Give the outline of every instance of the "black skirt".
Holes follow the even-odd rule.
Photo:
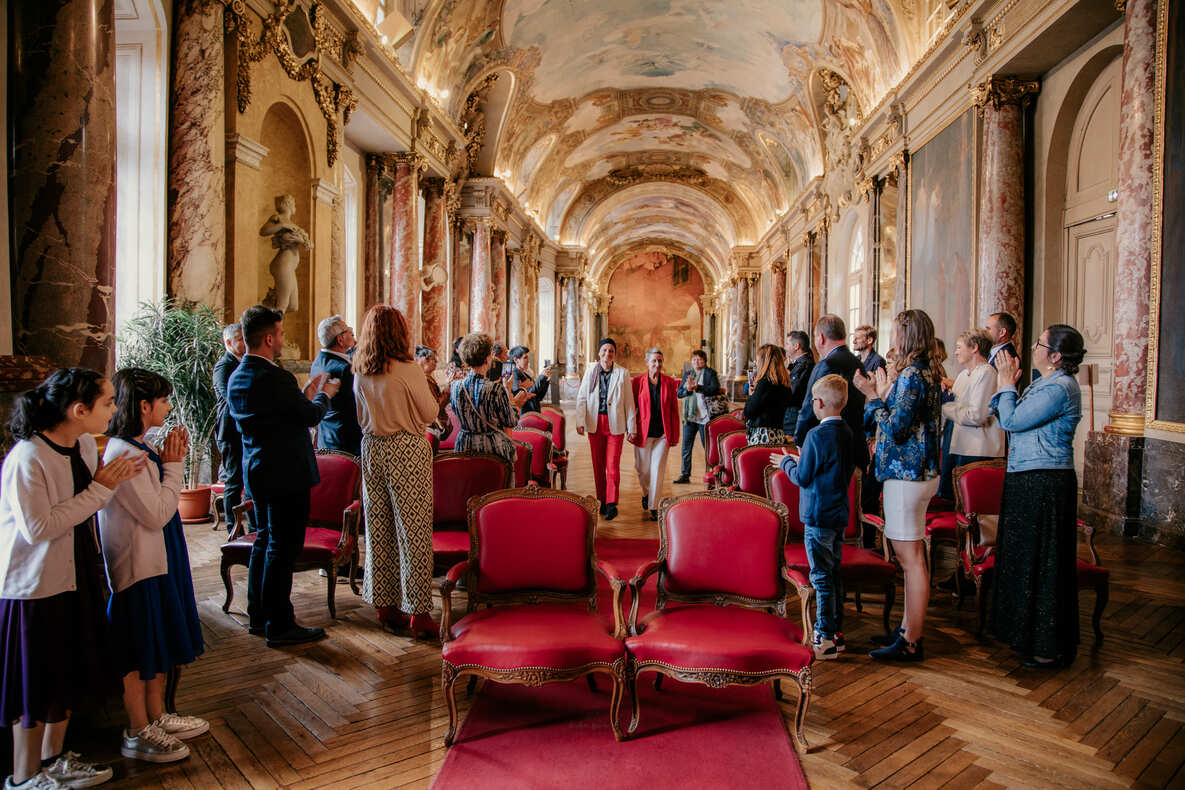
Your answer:
[[[991,619],[993,632],[1023,656],[1057,659],[1067,664],[1074,659],[1079,641],[1079,616],[1077,574],[1077,478],[1074,469],[1057,469],[1006,473],[997,543]]]

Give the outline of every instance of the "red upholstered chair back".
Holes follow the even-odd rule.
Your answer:
[[[799,517],[800,490],[780,468],[767,466],[764,473],[765,495],[773,501],[786,505],[789,512],[789,524],[788,541],[793,542],[802,542],[804,534],[804,525]],[[861,492],[861,471],[855,470],[848,489],[849,517],[844,533],[844,539],[853,540],[860,534],[859,508]]]
[[[716,600],[722,596],[730,602],[750,605],[784,599],[785,583],[781,577],[787,528],[786,507],[760,497],[719,489],[714,491],[696,492],[663,501],[660,522],[660,563],[659,600]]]
[[[722,434],[744,428],[743,421],[731,415],[726,414],[711,420],[707,425],[708,454],[707,461],[709,468],[721,463],[718,444],[718,439]]]
[[[513,468],[513,486],[518,489],[526,486],[531,479],[532,449],[529,443],[517,439],[512,441],[516,449],[516,456]]]
[[[560,451],[566,450],[566,422],[564,413],[553,406],[542,406],[539,414],[551,422],[553,427],[551,432],[554,447]]]
[[[733,454],[734,450],[747,446],[747,434],[744,429],[725,432],[717,437],[717,456],[722,460],[718,463],[723,465],[728,473],[727,478],[729,483],[735,482],[735,472],[732,466]]]
[[[521,415],[519,423],[519,428],[530,428],[540,430],[550,434],[553,432],[554,428],[552,422],[538,412],[526,412]]]
[[[956,468],[953,473],[956,494],[957,510],[964,515],[1000,515],[1003,485],[1005,474],[1005,463],[1002,459],[974,463]]]
[[[326,449],[317,449],[316,458],[320,481],[310,492],[310,524],[320,527],[341,529],[343,524],[343,513],[352,503],[360,498],[361,484],[361,468],[358,458],[352,454]]]
[[[469,560],[476,584],[469,594],[482,598],[519,595],[539,591],[570,597],[589,597],[596,591],[592,562],[597,500],[561,491],[531,487],[495,492],[472,501],[469,506],[470,553]]]
[[[765,471],[769,466],[769,455],[790,449],[793,445],[773,444],[762,444],[760,445],[748,445],[733,449],[731,455],[731,468],[734,472],[733,484],[738,490],[758,496],[765,496]]]
[[[547,486],[549,482],[548,464],[551,457],[551,441],[549,435],[540,430],[528,428],[510,429],[509,434],[513,440],[525,442],[530,448],[530,467],[529,479],[533,480],[540,485]]]
[[[460,430],[460,424],[451,406],[448,406],[446,410],[452,428],[448,436],[443,440],[439,442],[438,451],[452,451],[455,447],[456,438]]]
[[[433,455],[438,451],[440,442],[438,436],[431,432],[425,431],[425,439],[429,442]]]
[[[511,483],[512,467],[506,459],[494,454],[445,452],[436,455],[433,461],[433,530],[465,530],[467,526],[467,504],[470,498],[509,487]]]

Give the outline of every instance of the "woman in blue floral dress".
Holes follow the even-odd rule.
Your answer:
[[[869,654],[876,659],[918,661],[923,659],[922,633],[930,586],[923,543],[926,508],[938,489],[940,470],[939,462],[942,370],[937,362],[934,326],[929,316],[922,310],[906,310],[895,318],[893,344],[897,353],[892,364],[892,382],[884,369],[877,370],[875,381],[859,372],[852,382],[866,396],[865,421],[876,425],[877,440],[873,462],[877,479],[883,482],[884,537],[890,540],[905,574],[904,618],[891,643]]]
[[[515,445],[504,430],[517,425],[519,408],[532,394],[526,389],[514,398],[510,398],[503,380],[491,381],[486,378],[491,362],[493,342],[488,334],[472,333],[462,339],[458,349],[461,360],[469,369],[468,375],[462,380],[452,382],[450,389],[450,403],[460,426],[455,445],[455,451],[471,451],[501,455],[513,464],[515,459]]]

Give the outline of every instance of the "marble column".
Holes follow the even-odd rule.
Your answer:
[[[779,261],[771,269],[770,273],[771,281],[772,323],[770,331],[771,342],[783,346],[785,339],[786,288],[787,267]]]
[[[451,217],[453,238],[452,261],[450,272],[450,290],[452,294],[452,315],[450,341],[471,331],[470,314],[472,255],[473,247],[471,233],[465,229],[464,221],[457,217]]]
[[[205,303],[218,311],[234,309],[226,293],[226,213],[224,63],[223,5],[205,0],[180,0],[175,6],[169,123],[168,219],[166,280],[168,295],[185,303]]]
[[[83,366],[110,373],[114,364],[114,306],[116,134],[114,4],[108,0],[57,0],[53,2],[13,2],[8,4],[8,91],[9,201],[14,349],[17,355],[43,355],[59,366]]]
[[[436,350],[439,358],[444,359],[449,351],[448,314],[449,273],[447,255],[448,221],[443,179],[432,178],[424,181],[425,214],[422,270],[430,273],[434,272],[434,286],[422,294],[422,343]]]
[[[579,283],[578,278],[571,276],[565,278],[564,286],[568,297],[563,301],[565,306],[564,315],[565,328],[564,333],[566,378],[575,379],[579,378],[578,363],[578,331],[579,311],[578,307]]]
[[[491,326],[487,331],[491,333],[496,342],[505,342],[507,338],[507,318],[508,314],[507,295],[507,272],[506,231],[494,228],[491,233],[490,248],[490,290],[492,295],[491,312]]]
[[[525,286],[521,253],[515,253],[507,256],[508,281],[508,319],[507,346],[511,347],[516,345],[525,344],[523,319],[524,319]]]
[[[470,332],[495,333],[493,277],[491,263],[491,227],[489,219],[483,217],[473,220],[472,229],[471,281],[470,294]]]
[[[983,122],[982,175],[980,179],[981,203],[978,232],[978,284],[975,319],[982,322],[993,312],[1005,311],[1014,316],[1019,326],[1023,326],[1025,279],[1025,214],[1024,147],[1022,114],[1025,105],[1034,99],[1040,83],[1008,77],[993,76],[973,89]]]
[[[1154,84],[1157,0],[1126,0],[1118,178],[1117,262],[1114,287],[1112,407],[1104,430],[1089,433],[1086,443],[1081,516],[1092,524],[1126,536],[1166,542],[1166,534],[1158,529],[1151,514],[1157,513],[1157,498],[1179,479],[1179,475],[1162,475],[1167,485],[1149,485],[1146,468],[1158,465],[1158,454],[1169,448],[1179,456],[1179,445],[1144,437],[1148,359],[1153,189]],[[1161,469],[1180,469],[1179,464],[1169,464]]]
[[[387,208],[392,187],[390,173],[384,154],[368,153],[366,157],[363,251],[363,267],[364,273],[363,298],[365,307],[386,302],[384,279],[383,275],[389,242],[384,231]]]
[[[347,288],[346,251],[346,224],[344,208],[344,197],[340,192],[332,197],[332,211],[330,263],[330,314],[348,315],[346,301]]]
[[[907,304],[907,282],[906,273],[909,268],[909,256],[912,252],[907,248],[908,234],[905,230],[912,219],[909,214],[909,197],[908,180],[911,176],[909,169],[909,154],[904,150],[900,155],[896,168],[897,178],[897,208],[895,224],[896,243],[896,276],[893,300],[893,318],[905,309]],[[892,341],[886,337],[883,342],[884,347],[888,348]],[[976,316],[976,323],[982,322],[983,318]]]
[[[406,318],[413,343],[419,343],[421,335],[420,306],[421,278],[420,274],[418,209],[419,177],[425,165],[423,158],[413,152],[400,152],[390,156],[393,184],[391,197],[392,235],[392,249],[390,279],[390,304],[400,310]]]
[[[759,329],[760,325],[759,321],[761,306],[761,298],[760,275],[754,274],[748,278],[748,309],[749,307],[747,326],[748,331],[747,360],[756,360],[756,353],[760,343]]]
[[[726,372],[733,377],[743,377],[745,373],[745,354],[747,343],[745,328],[745,317],[747,313],[747,305],[745,299],[746,280],[740,277],[731,287],[731,291],[729,303],[729,321],[730,369]]]

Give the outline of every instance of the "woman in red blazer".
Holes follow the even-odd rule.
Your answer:
[[[679,380],[663,374],[663,353],[657,348],[650,348],[646,353],[647,372],[632,378],[632,388],[637,411],[636,430],[629,440],[635,447],[635,464],[642,492],[642,508],[649,511],[649,519],[657,521],[657,506],[662,499],[663,485],[666,478],[666,466],[669,450],[678,444],[680,435],[679,401],[677,395]]]

